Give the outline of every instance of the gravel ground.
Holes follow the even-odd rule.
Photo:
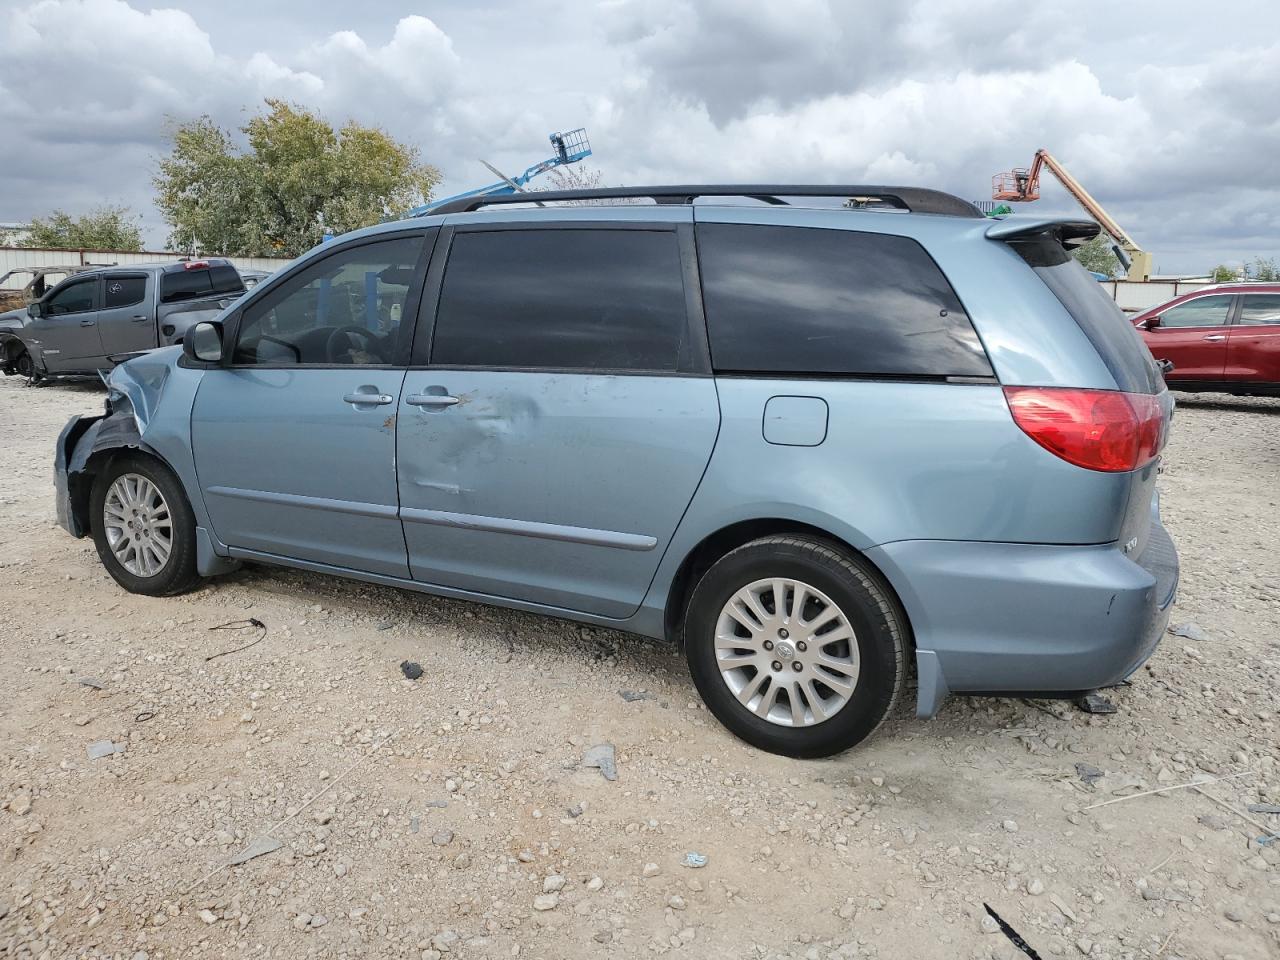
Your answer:
[[[1182,397],[1162,483],[1165,517],[1183,555],[1183,583],[1174,622],[1192,637],[1169,636],[1132,686],[1112,692],[1120,712],[1100,718],[1048,701],[953,699],[933,722],[916,721],[907,705],[867,745],[827,762],[796,762],[757,752],[730,738],[698,704],[681,659],[663,644],[563,622],[300,573],[253,566],[176,600],[129,596],[107,578],[89,541],[74,541],[54,525],[51,445],[68,415],[100,409],[103,391],[90,383],[29,389],[10,377],[0,383],[0,565],[6,614],[0,636],[0,957],[227,957],[624,957],[671,953],[698,958],[1023,958],[983,908],[987,903],[1043,957],[1275,958],[1280,955],[1280,846],[1256,842],[1280,818],[1245,806],[1279,802],[1280,619],[1280,401]],[[1081,812],[1088,805],[1194,779],[1244,772],[1235,779]],[[616,745],[617,781],[580,765],[585,751],[603,742]],[[210,627],[254,616],[267,634],[252,648],[208,660],[259,635]],[[281,848],[232,868],[227,861],[266,831]],[[101,740],[120,751],[90,760],[86,747]],[[399,663],[421,662],[422,679],[405,681]],[[709,858],[700,870],[681,865],[690,850]]]

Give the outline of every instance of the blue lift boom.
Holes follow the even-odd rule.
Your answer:
[[[494,183],[416,207],[402,216],[408,218],[427,215],[435,208],[446,203],[468,198],[511,194],[522,191],[530,180],[555,167],[575,163],[591,155],[592,151],[584,127],[565,132],[550,134],[549,139],[555,151],[553,156],[529,167],[517,177],[509,178],[488,164],[484,165],[503,178]]]

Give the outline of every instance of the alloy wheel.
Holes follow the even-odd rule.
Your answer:
[[[724,605],[717,622],[715,638],[716,663],[722,678],[739,703],[762,719],[781,726],[806,727],[827,721],[847,705],[856,687],[860,669],[857,639],[850,621],[837,604],[814,586],[795,579],[774,577],[755,581],[736,591]]]
[[[158,487],[147,477],[134,473],[126,473],[115,479],[108,490],[103,506],[104,531],[112,553],[127,572],[138,577],[154,577],[164,569],[172,553],[173,537],[172,521],[168,505]]]

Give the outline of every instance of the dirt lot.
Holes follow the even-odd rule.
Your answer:
[[[757,752],[731,739],[698,704],[681,659],[662,644],[542,618],[276,569],[250,568],[177,600],[128,596],[106,577],[89,541],[74,541],[54,525],[51,445],[68,415],[101,408],[102,389],[86,384],[27,389],[12,378],[0,382],[0,563],[5,614],[0,632],[0,957],[529,957],[928,958],[1024,957],[983,911],[987,903],[1043,957],[1275,958],[1280,955],[1280,846],[1256,843],[1280,818],[1245,806],[1280,802],[1280,509],[1280,401],[1182,398],[1162,485],[1166,518],[1183,554],[1183,582],[1175,620],[1196,638],[1169,636],[1131,687],[1114,691],[1117,715],[1093,718],[1057,702],[954,699],[932,723],[915,720],[907,706],[866,746],[828,762],[794,762]],[[1079,812],[1087,805],[1196,778],[1243,773],[1235,779]],[[602,742],[617,745],[617,781],[579,765],[585,750]],[[249,649],[207,661],[258,636],[208,628],[254,616],[267,626],[265,639]],[[266,830],[283,846],[237,867],[219,869]],[[91,761],[85,748],[106,739],[123,751]],[[410,683],[398,667],[406,658],[422,663],[424,677]],[[709,858],[701,870],[681,865],[690,850]]]

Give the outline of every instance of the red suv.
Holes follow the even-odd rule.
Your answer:
[[[1243,394],[1280,394],[1280,284],[1220,284],[1197,290],[1137,315],[1133,319],[1155,359],[1171,361],[1173,369],[1164,376],[1170,388],[1188,391],[1210,391]]]

